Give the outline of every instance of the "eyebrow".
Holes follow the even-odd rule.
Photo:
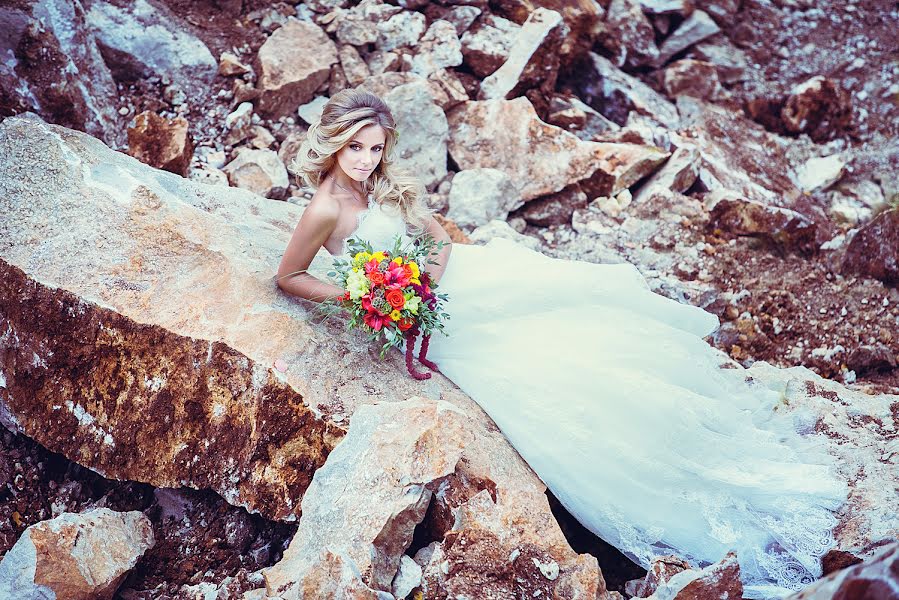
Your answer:
[[[349,144],[356,144],[361,146],[365,145],[361,142],[354,139],[349,142]],[[386,142],[386,141],[381,143],[375,144],[371,147],[384,146]]]

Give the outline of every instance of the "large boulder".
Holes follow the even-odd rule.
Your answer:
[[[128,81],[154,76],[171,81],[184,91],[195,90],[199,82],[210,83],[218,70],[218,64],[208,48],[200,39],[190,33],[190,26],[168,10],[143,0],[125,3],[115,3],[99,0],[88,3],[87,23],[95,37],[105,60],[118,79]]]
[[[512,179],[524,201],[556,192],[573,183],[580,182],[590,196],[609,196],[629,187],[653,171],[669,155],[657,147],[633,144],[585,142],[570,133],[541,121],[527,98],[520,97],[513,100],[468,101],[453,109],[448,116],[450,127],[449,153],[460,169],[495,168],[505,171]]]
[[[442,109],[434,103],[431,87],[424,79],[414,77],[409,82],[390,89],[382,97],[390,108],[399,129],[403,133],[394,151],[397,162],[421,180],[427,186],[435,186],[447,175],[447,143],[449,130],[446,116]]]
[[[257,83],[259,94],[257,110],[265,116],[275,118],[292,114],[298,107],[312,100],[316,89],[328,79],[332,65],[338,62],[337,47],[324,31],[312,23],[292,19],[273,33],[259,49],[256,60],[256,71],[259,77]]]
[[[894,542],[880,549],[872,556],[863,562],[835,572],[810,585],[797,594],[790,596],[787,600],[832,600],[836,599],[883,600],[899,598],[899,543]]]
[[[120,513],[104,508],[97,508],[80,514],[64,513],[50,520],[40,522],[28,527],[0,562],[0,598],[24,600],[28,599],[63,598],[71,600],[110,600],[124,579],[140,558],[155,543],[150,520],[139,511]]]
[[[463,34],[460,40],[464,64],[468,66],[476,76],[483,78],[489,76],[505,62],[514,43],[520,26],[506,19],[492,15],[478,20],[468,31]]]
[[[612,0],[608,9],[605,26],[607,33],[601,40],[602,44],[612,53],[616,66],[634,68],[650,63],[658,57],[659,51],[655,41],[655,33],[652,25],[646,16],[641,2],[637,0]]]
[[[893,209],[882,213],[857,231],[846,249],[843,259],[842,268],[844,272],[865,275],[879,279],[890,285],[899,285],[899,209]]]
[[[5,3],[0,7],[0,52],[5,57],[0,63],[0,114],[5,115],[33,111],[49,121],[90,133],[112,145],[117,145],[123,141],[117,110],[118,95],[116,85],[93,36],[90,32],[82,4],[73,0],[39,0],[35,2]]]
[[[464,482],[481,481],[485,487],[498,490],[497,509],[513,515],[522,532],[538,532],[530,542],[562,567],[577,563],[578,580],[595,591],[601,578],[593,558],[576,556],[560,536],[541,483],[476,404],[439,373],[424,383],[407,378],[400,353],[390,353],[383,363],[362,335],[347,333],[342,323],[320,322],[316,308],[278,291],[274,272],[302,210],[294,204],[267,200],[240,189],[205,186],[149,167],[81,133],[20,118],[8,118],[0,127],[0,423],[37,440],[40,444],[110,478],[147,482],[155,486],[213,489],[229,502],[274,519],[295,520],[313,476],[354,423],[360,406],[379,403],[402,432],[412,432],[424,422],[398,404],[416,394],[442,399],[439,411],[452,421],[472,458],[451,490],[463,490],[440,499],[438,515],[448,515],[475,492]],[[438,473],[445,456],[406,446],[410,453],[390,458],[411,472]],[[382,518],[381,507],[363,502],[353,505],[355,523]],[[347,529],[326,535],[335,541],[364,538],[363,532]],[[322,277],[332,264],[323,250],[311,270]],[[389,546],[391,565],[405,553],[401,544]],[[489,547],[462,554],[477,565]],[[335,566],[319,583],[332,587],[340,570]],[[368,495],[396,491],[366,488]],[[309,504],[309,514],[326,509]]]

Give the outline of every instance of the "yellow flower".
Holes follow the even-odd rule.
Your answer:
[[[392,321],[399,321],[402,316],[400,311],[396,309],[394,309],[389,315]]]
[[[410,267],[412,271],[412,279],[415,280],[419,279],[420,275],[420,271],[418,266],[413,260],[407,263]],[[415,283],[420,283],[419,281]]]
[[[370,260],[371,256],[368,252],[360,251],[355,255],[353,259],[353,263],[355,267],[360,267],[364,264]]]
[[[379,263],[387,257],[383,251],[377,251],[370,256],[370,259],[374,259]]]
[[[392,262],[398,265],[402,265],[403,263],[403,259],[401,256],[397,256],[399,257],[394,258]]]

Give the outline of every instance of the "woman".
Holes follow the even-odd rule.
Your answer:
[[[777,415],[778,394],[748,386],[736,370],[719,369],[720,355],[701,339],[718,325],[713,315],[654,294],[631,265],[601,265],[552,259],[499,238],[484,246],[446,246],[431,273],[449,297],[448,337],[434,336],[429,354],[440,370],[483,406],[517,450],[565,506],[584,525],[646,567],[654,556],[676,553],[696,566],[717,562],[731,549],[737,552],[747,597],[777,597],[799,588],[820,575],[819,558],[832,546],[833,511],[846,499],[845,485],[834,478],[813,436],[800,435],[789,418]],[[286,292],[314,301],[337,297],[344,291],[304,272],[321,246],[337,257],[346,253],[344,242],[351,235],[385,248],[411,228],[447,242],[449,237],[421,205],[422,191],[417,184],[394,173],[390,158],[397,134],[389,109],[375,94],[349,89],[331,98],[298,156],[296,169],[316,191],[287,248],[279,270],[279,284]]]

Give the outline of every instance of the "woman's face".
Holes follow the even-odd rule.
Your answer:
[[[366,180],[381,161],[386,139],[386,133],[380,125],[372,124],[361,129],[350,142],[343,147],[336,155],[339,167],[346,175],[355,180],[361,182]]]

